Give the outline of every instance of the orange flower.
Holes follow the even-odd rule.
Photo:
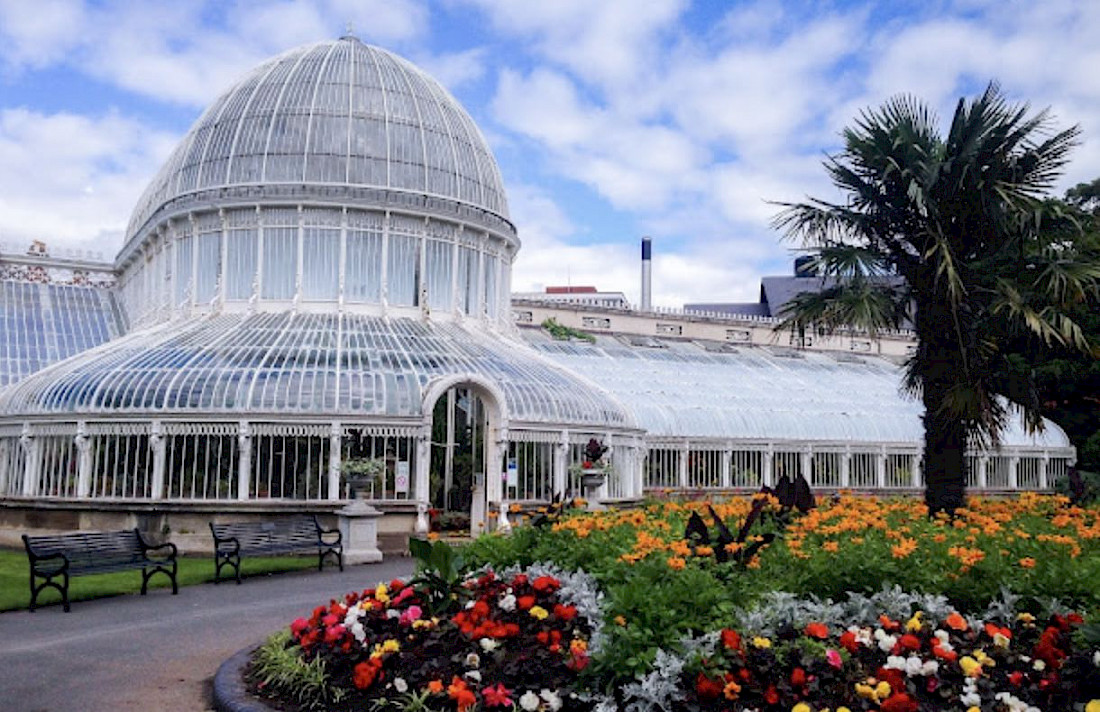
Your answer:
[[[454,675],[452,682],[447,689],[449,697],[455,701],[459,712],[465,712],[477,702],[476,695],[470,690],[465,682],[458,677]]]
[[[1036,559],[1029,557],[1025,557],[1020,559],[1018,563],[1021,567],[1030,569],[1036,567]]]
[[[828,552],[832,553],[836,553],[839,549],[839,543],[836,541],[827,541],[822,544],[822,550]]]
[[[964,631],[968,629],[969,625],[966,619],[957,612],[952,612],[945,620],[945,624],[949,627],[957,631]]]
[[[429,681],[427,688],[429,692],[433,694],[439,694],[444,691],[444,687],[441,680],[437,679]]]
[[[686,562],[683,558],[674,556],[667,559],[667,563],[669,567],[674,570],[681,570],[685,568]]]

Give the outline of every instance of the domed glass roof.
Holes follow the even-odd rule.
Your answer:
[[[477,376],[497,385],[503,395],[504,416],[511,422],[613,428],[633,427],[627,415],[609,394],[534,353],[519,343],[454,324],[435,324],[412,319],[330,314],[280,314],[223,315],[162,324],[127,335],[31,375],[10,386],[0,399],[0,415],[193,414],[216,415],[307,414],[327,416],[421,418],[424,393],[436,380],[463,375]]]
[[[267,185],[327,186],[335,185],[377,188],[444,199],[483,210],[508,220],[508,211],[500,172],[479,129],[458,102],[439,83],[406,60],[350,37],[298,47],[261,64],[216,100],[192,127],[137,203],[127,233],[127,240],[136,236],[160,208],[182,196],[211,189]]]

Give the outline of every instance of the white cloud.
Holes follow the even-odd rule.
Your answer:
[[[24,109],[0,110],[0,232],[0,240],[18,246],[32,239],[43,239],[48,243],[95,248],[110,258],[119,247],[129,214],[153,169],[165,158],[175,139],[116,114],[93,118],[66,113],[46,115]]]

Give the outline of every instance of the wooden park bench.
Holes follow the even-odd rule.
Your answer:
[[[53,587],[61,593],[65,613],[70,611],[69,590],[70,577],[87,574],[106,573],[139,568],[142,572],[141,594],[146,595],[150,576],[161,571],[171,578],[173,595],[178,593],[176,551],[175,544],[150,545],[145,541],[138,528],[113,532],[75,532],[56,535],[22,536],[29,560],[31,596],[29,610],[35,612],[38,595],[47,587]],[[36,583],[37,579],[44,579],[40,585]]]
[[[343,554],[342,535],[338,530],[322,528],[315,516],[304,515],[272,521],[260,521],[220,524],[210,523],[215,549],[215,583],[220,583],[221,571],[224,566],[231,566],[235,571],[236,583],[241,584],[240,564],[242,555],[277,555],[315,551],[318,555],[318,571],[322,570],[326,558],[333,556],[339,568],[343,572]]]

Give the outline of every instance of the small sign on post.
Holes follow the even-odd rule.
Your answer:
[[[410,470],[408,461],[397,461],[395,469],[395,493],[408,495],[409,490]]]
[[[509,458],[507,463],[506,476],[506,482],[509,487],[516,487],[518,484],[518,466],[515,458]]]

